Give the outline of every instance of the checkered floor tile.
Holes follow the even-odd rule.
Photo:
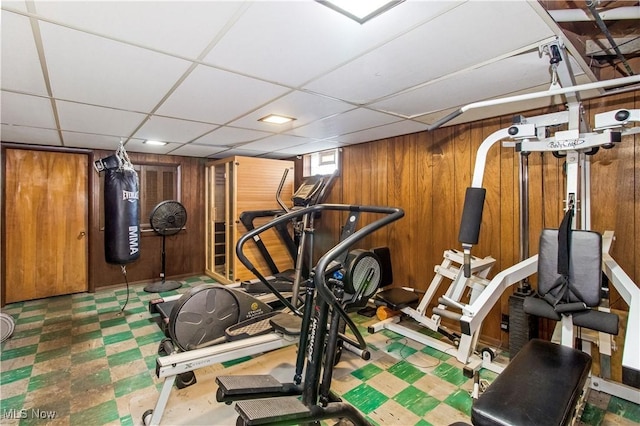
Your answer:
[[[102,290],[92,294],[78,294],[7,305],[2,311],[15,319],[15,332],[0,347],[0,424],[134,425],[134,421],[129,410],[129,403],[133,397],[161,387],[162,382],[154,376],[159,341],[165,337],[148,310],[148,302],[158,295],[144,292],[142,285],[131,287],[126,308],[121,312],[127,297],[127,289]],[[390,331],[368,335],[365,330],[372,319],[355,315],[355,319],[372,349],[371,361],[357,360],[346,365],[338,364],[333,389],[376,425],[446,425],[458,421],[469,422],[471,381],[464,376],[458,362],[449,355],[418,344]],[[583,425],[621,424],[640,424],[640,406],[592,390],[582,418]],[[163,295],[180,293],[195,285],[214,281],[201,275],[184,281],[181,289]],[[483,370],[482,377],[490,381],[496,376]]]

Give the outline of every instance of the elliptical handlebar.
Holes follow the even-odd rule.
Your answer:
[[[278,225],[303,216],[326,210],[331,211],[351,211],[384,214],[387,215],[363,227],[339,243],[322,256],[316,266],[316,271],[325,271],[328,267],[329,263],[354,244],[375,231],[403,217],[405,212],[401,209],[390,207],[346,205],[342,204],[318,204],[289,212],[269,222],[246,233],[239,238],[236,245],[236,254],[240,262],[250,271],[288,308],[297,315],[302,316],[300,310],[296,307],[279,292],[273,286],[256,268],[244,253],[244,246],[249,240],[253,240],[256,236]],[[314,282],[321,296],[332,305],[337,305],[338,310],[352,330],[356,331],[355,325],[339,305],[325,282],[325,277],[323,273],[316,273]],[[358,336],[358,343],[364,347],[362,336]]]
[[[284,171],[283,175],[279,184],[276,194],[276,200],[277,202],[285,212],[290,212],[289,208],[285,205],[281,198],[281,194],[289,172],[289,168],[285,168]]]

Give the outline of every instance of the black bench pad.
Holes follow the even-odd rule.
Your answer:
[[[414,292],[400,288],[394,288],[396,287],[381,291],[376,294],[375,299],[382,302],[392,310],[399,310],[412,304],[418,302],[419,298],[417,294]]]
[[[564,425],[571,419],[576,404],[581,394],[591,367],[591,358],[588,354],[572,348],[537,339],[533,339],[524,346],[505,369],[479,398],[473,405],[471,418],[474,426],[494,425],[515,426]]]

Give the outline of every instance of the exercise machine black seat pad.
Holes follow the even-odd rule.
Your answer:
[[[569,424],[589,373],[591,366],[591,358],[588,354],[572,348],[537,339],[527,342],[504,370],[475,402],[472,408],[471,419],[474,426],[499,425],[508,426],[548,426]]]
[[[396,287],[378,292],[375,296],[376,299],[384,303],[388,307],[393,310],[399,310],[419,301],[419,297],[415,292]]]

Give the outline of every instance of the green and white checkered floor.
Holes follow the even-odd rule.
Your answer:
[[[0,355],[0,424],[121,425],[140,424],[140,419],[132,417],[130,405],[132,399],[158,391],[163,383],[154,376],[159,341],[165,337],[148,311],[148,302],[158,295],[143,292],[143,285],[131,286],[129,301],[124,312],[119,312],[127,296],[126,289],[102,290],[92,294],[79,294],[6,305],[1,311],[14,317],[15,330],[11,338],[2,343]],[[399,425],[447,425],[456,421],[469,421],[471,380],[464,377],[459,363],[449,355],[418,344],[392,332],[386,331],[373,335],[366,334],[366,327],[373,320],[366,317],[354,316],[372,350],[372,359],[364,362],[348,353],[337,367],[333,389],[376,424]],[[592,390],[582,420],[585,425],[636,425],[640,423],[640,406]],[[191,286],[214,280],[201,276],[182,281],[181,293]],[[483,371],[481,376],[489,381],[494,378],[492,373]],[[202,388],[196,391],[205,394],[211,390]],[[242,363],[251,363],[252,359],[242,359]],[[192,387],[203,386],[200,382]]]

